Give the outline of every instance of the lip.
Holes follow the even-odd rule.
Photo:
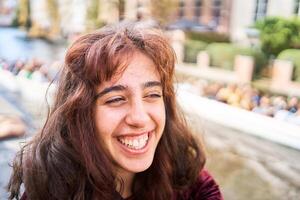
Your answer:
[[[115,136],[116,138],[119,137],[127,137],[125,136],[132,137],[136,137],[142,135],[146,133],[150,133],[154,131],[152,130],[150,131],[144,131],[139,133],[135,133],[123,134]]]
[[[126,155],[130,156],[134,156],[146,153],[148,150],[149,149],[152,137],[153,137],[154,131],[149,131],[148,134],[148,140],[145,146],[141,149],[132,149],[128,148],[124,145],[119,142],[116,136],[115,140],[116,139],[115,143],[116,142],[117,144]],[[137,136],[145,134],[145,132],[137,134],[131,134],[121,135],[124,136]]]

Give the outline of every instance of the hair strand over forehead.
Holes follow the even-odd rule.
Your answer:
[[[166,87],[172,80],[173,72],[174,72],[175,56],[174,52],[167,41],[167,39],[163,36],[162,32],[155,29],[149,29],[141,28],[135,24],[125,24],[113,27],[105,28],[93,33],[81,37],[71,46],[66,55],[66,64],[70,71],[82,79],[98,85],[103,81],[111,79],[114,74],[118,71],[122,72],[135,52],[140,52],[146,55],[154,62],[161,77],[163,83]]]

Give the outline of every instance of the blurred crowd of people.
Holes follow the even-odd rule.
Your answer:
[[[58,61],[50,64],[47,64],[36,58],[33,58],[26,61],[24,60],[19,59],[14,61],[9,61],[0,58],[0,69],[7,71],[13,74],[14,76],[23,77],[30,80],[34,80],[40,82],[48,82],[53,80],[57,78],[56,75],[57,74],[59,70],[60,64]]]
[[[290,97],[279,95],[272,95],[261,92],[254,88],[248,84],[244,85],[230,84],[226,84],[228,85],[218,83],[210,83],[203,87],[203,96],[237,107],[241,108],[278,119],[294,123],[295,124],[300,125],[300,103],[299,98],[294,96]]]
[[[11,79],[0,80],[0,84],[8,80],[9,83],[4,83],[7,85],[16,83],[16,78],[23,78],[30,81],[35,82],[37,84],[48,83],[53,80],[55,81],[58,77],[58,73],[61,66],[60,62],[54,62],[50,64],[47,64],[35,58],[25,61],[20,59],[14,61],[10,61],[0,58],[0,73],[2,73],[6,76],[16,77]],[[0,140],[6,138],[15,137],[24,135],[27,129],[27,125],[20,116],[1,112],[0,108]]]

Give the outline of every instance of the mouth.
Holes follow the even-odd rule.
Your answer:
[[[146,147],[149,139],[149,136],[150,132],[145,132],[145,133],[138,135],[133,136],[131,135],[119,136],[117,137],[117,141],[125,147],[132,150],[140,150]]]

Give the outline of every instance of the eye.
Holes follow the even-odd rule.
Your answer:
[[[144,97],[147,98],[154,99],[158,99],[162,97],[162,94],[158,92],[152,92],[154,93],[149,93]]]
[[[110,105],[118,105],[126,101],[125,98],[121,97],[116,97],[114,98],[108,99],[105,103],[105,104]]]
[[[159,98],[163,95],[159,94],[154,94],[156,93],[147,95],[147,97],[155,98]]]

